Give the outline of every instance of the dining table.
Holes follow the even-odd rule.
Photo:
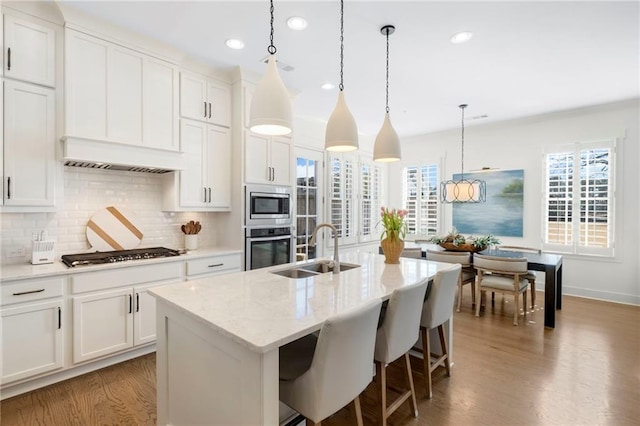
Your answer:
[[[555,328],[556,322],[556,310],[561,310],[562,306],[562,278],[563,256],[558,254],[541,252],[540,253],[508,250],[492,248],[478,252],[480,254],[500,257],[513,258],[526,258],[529,270],[544,272],[545,278],[544,326],[547,328]],[[420,247],[422,250],[422,255],[425,259],[427,250],[438,250],[445,251],[445,249],[436,244],[419,242],[405,242],[405,247]]]

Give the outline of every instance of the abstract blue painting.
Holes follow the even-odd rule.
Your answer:
[[[470,180],[477,179],[486,181],[486,203],[453,203],[453,225],[461,234],[478,235],[484,235],[491,234],[495,236],[518,237],[523,237],[523,207],[524,185],[524,170],[510,170],[506,171],[493,171],[474,173],[465,173],[464,178]],[[453,180],[460,180],[460,174],[453,174]]]

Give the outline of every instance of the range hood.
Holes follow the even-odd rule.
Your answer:
[[[66,166],[142,172],[153,173],[164,173],[184,169],[184,153],[137,145],[133,145],[71,136],[66,136],[61,139],[63,146],[63,158]]]

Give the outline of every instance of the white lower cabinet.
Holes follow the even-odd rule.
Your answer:
[[[113,354],[155,341],[155,299],[147,293],[148,288],[182,281],[182,262],[126,268],[75,275],[71,277],[73,324],[73,363],[80,363]]]
[[[114,353],[133,347],[133,336],[132,289],[121,289],[82,296],[76,296],[72,297],[73,311],[73,362],[78,363]]]
[[[55,275],[41,278],[6,280],[0,281],[0,397],[7,398],[153,351],[156,338],[156,300],[148,291],[154,287],[207,277],[241,270],[241,253],[221,253],[197,258],[189,257],[177,261],[82,272],[73,271],[66,275]]]
[[[47,278],[49,279],[27,280],[2,284],[1,334],[2,370],[0,381],[3,386],[11,383],[57,370],[63,368],[64,350],[62,312],[64,306],[63,293],[63,278]]]
[[[232,254],[230,255],[213,256],[189,260],[186,263],[186,276],[187,280],[193,280],[221,274],[241,271],[241,254]]]

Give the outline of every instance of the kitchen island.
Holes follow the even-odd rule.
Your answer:
[[[384,263],[384,256],[366,253],[350,253],[340,257],[341,262],[361,265],[338,274],[326,273],[306,278],[292,279],[272,273],[295,265],[280,266],[213,277],[155,288],[149,291],[157,300],[157,384],[158,424],[259,425],[276,425],[280,422],[278,393],[279,347],[319,329],[326,318],[375,298],[388,299],[394,289],[433,278],[437,272],[452,265],[416,259],[400,258],[400,264],[390,265]]]

